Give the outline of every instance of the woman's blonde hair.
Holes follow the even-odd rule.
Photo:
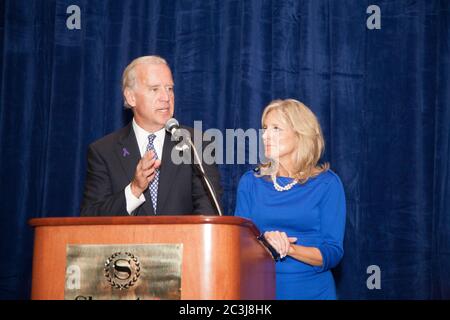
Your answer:
[[[299,183],[304,183],[310,178],[316,176],[329,169],[329,163],[319,164],[318,163],[323,153],[325,145],[321,128],[319,123],[313,112],[306,106],[302,103],[294,99],[287,99],[285,100],[274,100],[264,109],[262,117],[262,123],[263,127],[267,116],[271,112],[277,112],[285,123],[294,130],[298,141],[298,145],[294,157],[294,162],[293,178],[299,181]],[[277,174],[278,168],[278,164],[274,159],[269,159],[269,162],[261,164],[258,176],[273,176]]]

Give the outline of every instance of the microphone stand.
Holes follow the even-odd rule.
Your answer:
[[[213,200],[215,207],[219,215],[219,216],[223,216],[223,214],[218,201],[212,185],[208,177],[207,176],[201,161],[194,145],[191,140],[189,136],[185,136],[187,137],[184,137],[193,151],[195,159],[196,160],[198,164],[198,168],[200,169],[201,175],[207,187],[207,190],[210,196]],[[195,160],[194,163],[195,165]]]

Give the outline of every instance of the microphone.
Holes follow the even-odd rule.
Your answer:
[[[189,134],[185,135],[181,135],[181,130],[186,130],[184,129],[180,130],[179,123],[175,118],[171,118],[166,122],[165,127],[166,131],[172,134],[172,135],[178,142],[182,136],[188,142],[187,147],[192,149],[195,158],[197,162],[200,173],[206,186],[207,191],[211,200],[212,199],[213,205],[220,216],[224,216],[223,215],[221,208],[212,184],[205,171],[199,156],[195,147],[191,139]],[[193,163],[195,168],[195,160]]]
[[[180,138],[179,127],[179,123],[175,118],[171,118],[166,122],[165,127],[166,131],[168,131],[176,140],[177,142]]]

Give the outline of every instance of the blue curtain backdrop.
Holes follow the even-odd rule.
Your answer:
[[[163,1],[2,0],[0,4],[0,152],[1,177],[0,190],[0,299],[29,298],[33,235],[27,220],[38,217],[77,216],[83,189],[87,144],[127,124],[131,117],[122,107],[120,81],[123,68],[138,55],[156,54],[166,57],[173,69],[176,88],[176,117],[187,126],[195,120],[202,120],[204,129],[260,128],[261,111],[272,99],[289,97],[301,100],[317,114],[323,127],[327,145],[324,157],[341,178],[345,188],[348,208],[344,259],[335,271],[339,297],[345,299],[450,299],[450,190],[449,186],[450,110],[450,1],[377,0],[233,1]],[[237,181],[250,165],[221,165],[225,212],[231,214],[234,209]],[[381,8],[381,29],[371,30],[366,27],[367,7],[374,4]],[[81,8],[81,30],[68,30],[66,8],[73,4]],[[381,271],[381,289],[367,288],[367,267],[378,265]]]

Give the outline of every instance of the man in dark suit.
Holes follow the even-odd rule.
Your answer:
[[[208,196],[197,170],[190,164],[175,164],[171,159],[172,151],[177,142],[171,140],[171,136],[164,128],[167,121],[174,115],[174,85],[171,71],[165,60],[157,56],[145,56],[136,59],[128,65],[123,74],[122,87],[125,105],[133,111],[133,121],[125,127],[100,139],[89,146],[87,173],[84,194],[81,209],[81,216],[155,215],[212,214],[216,213]],[[216,165],[203,165],[220,200],[221,192],[219,173]],[[187,128],[192,135],[192,129]]]

